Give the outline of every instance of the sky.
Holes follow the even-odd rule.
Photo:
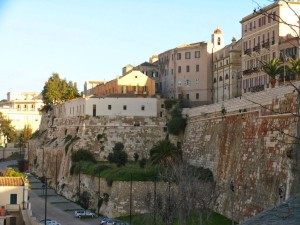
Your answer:
[[[69,81],[76,82],[81,92],[85,81],[90,80],[108,81],[114,79],[122,73],[122,69],[126,64],[137,65],[149,60],[150,55],[158,54],[181,45],[204,41],[210,42],[214,29],[219,28],[224,32],[225,44],[229,43],[234,35],[238,40],[241,36],[241,26],[239,22],[242,18],[252,13],[254,8],[259,5],[263,6],[269,4],[268,0],[218,0],[212,1],[192,0],[44,0],[0,0],[0,99],[6,99],[7,92],[14,92],[29,91],[42,92],[45,83],[54,72],[59,73],[60,77]]]

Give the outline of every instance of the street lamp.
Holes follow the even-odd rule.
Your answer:
[[[52,178],[45,178],[47,177],[44,178],[45,182],[45,207],[44,218],[45,216],[44,220],[44,224],[46,225],[47,219],[47,185],[48,187],[47,180]]]

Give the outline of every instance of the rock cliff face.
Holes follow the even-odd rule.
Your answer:
[[[188,160],[191,164],[208,168],[213,172],[215,180],[221,188],[221,194],[215,209],[222,214],[231,217],[231,203],[234,199],[234,217],[236,221],[242,221],[279,202],[278,188],[281,183],[285,188],[285,199],[299,191],[300,182],[299,169],[299,146],[297,151],[298,126],[298,97],[292,86],[284,86],[221,103],[189,109],[184,112],[188,117],[188,123],[184,137],[184,142],[182,146],[184,159]],[[43,116],[40,136],[30,141],[30,150],[28,156],[32,170],[40,176],[45,175],[52,178],[51,185],[57,188],[58,192],[71,199],[75,199],[75,194],[78,190],[78,176],[70,176],[70,170],[71,164],[70,157],[73,152],[83,147],[91,150],[98,159],[105,160],[115,143],[120,141],[124,143],[125,149],[131,158],[136,151],[142,157],[147,157],[153,144],[166,137],[165,119],[161,118],[117,117],[89,117],[55,118],[52,114]],[[101,193],[105,192],[110,196],[109,201],[101,207],[101,212],[109,216],[128,215],[129,211],[128,182],[114,182],[111,187],[101,180]],[[137,183],[133,185],[135,194],[133,194],[135,213],[145,212],[147,209],[143,207],[145,190],[153,191],[151,183]],[[97,195],[98,179],[82,175],[82,191],[86,189],[91,191],[93,196]],[[236,191],[232,194],[229,187],[232,180]],[[92,202],[93,208],[97,208],[97,198]],[[164,189],[163,183],[160,189]]]
[[[215,207],[220,213],[231,217],[231,202],[234,198],[234,216],[237,221],[241,221],[279,202],[279,185],[283,184],[285,188],[285,199],[295,192],[300,192],[294,187],[298,183],[299,172],[296,166],[299,162],[296,147],[297,127],[298,119],[295,113],[297,105],[297,95],[292,92],[292,87],[283,89],[271,90],[215,105],[189,110],[188,115],[189,119],[184,141],[184,157],[192,164],[212,169],[216,181],[222,188],[222,193],[219,199],[219,205]],[[230,181],[234,181],[235,191],[233,196],[231,192]]]

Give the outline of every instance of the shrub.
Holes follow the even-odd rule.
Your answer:
[[[146,158],[142,158],[139,164],[140,166],[140,168],[144,168],[146,164]]]
[[[116,143],[113,149],[113,153],[109,153],[108,157],[108,161],[111,163],[116,163],[116,164],[118,167],[123,166],[125,166],[127,162],[128,158],[128,157],[127,153],[123,150],[124,148],[124,147],[123,143],[119,142],[117,143]]]
[[[172,108],[174,104],[175,105],[177,102],[176,100],[172,100],[168,99],[169,100],[165,100],[165,108],[168,110]]]
[[[134,161],[137,162],[139,158],[139,154],[138,153],[134,153]]]
[[[79,149],[78,151],[72,154],[71,158],[72,162],[87,161],[94,162],[95,164],[96,160],[93,154],[89,151],[85,149]]]

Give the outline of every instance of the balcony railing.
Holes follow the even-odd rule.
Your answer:
[[[257,67],[254,67],[243,71],[243,75],[249,75],[250,74],[259,72],[261,70]]]
[[[246,49],[244,52],[245,55],[250,55],[251,53],[251,49],[249,48],[250,49]]]
[[[261,48],[260,45],[258,45],[253,48],[253,52],[259,52]]]
[[[265,41],[262,45],[262,48],[269,48],[270,46],[270,42],[268,40],[266,43]]]
[[[19,211],[20,209],[20,205],[18,204],[10,204],[6,205],[6,210],[9,211]]]

